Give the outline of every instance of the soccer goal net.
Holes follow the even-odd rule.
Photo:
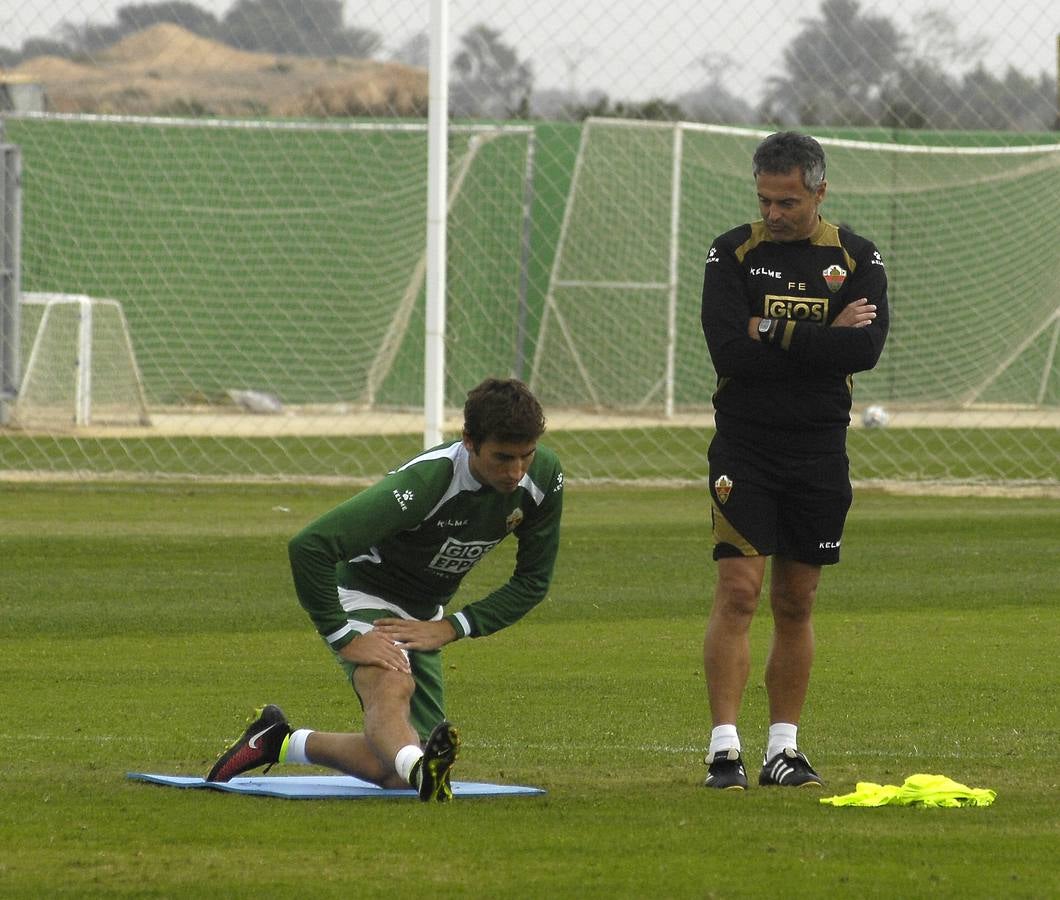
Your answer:
[[[1005,147],[918,146],[824,138],[830,190],[822,214],[873,239],[887,260],[892,329],[884,355],[876,370],[855,376],[851,462],[855,478],[865,481],[1057,482],[1060,453],[1060,370],[1057,352],[1060,335],[1060,145]],[[754,148],[768,132],[698,124],[589,119],[583,128],[535,344],[530,384],[550,407],[577,407],[602,423],[633,416],[645,436],[658,427],[710,423],[710,396],[716,383],[699,322],[704,256],[715,235],[758,217],[750,165]],[[640,438],[597,441],[592,459],[599,478],[624,471],[630,455],[657,459],[656,474],[663,479],[705,448],[702,435],[670,427],[652,445]]]
[[[873,239],[887,261],[892,327],[886,352],[876,370],[856,376],[857,404],[956,411],[991,408],[1035,410],[1060,407],[1060,382],[1056,362],[1060,298],[1060,147],[991,148],[916,146],[824,139],[829,189],[823,215]],[[703,259],[713,237],[756,216],[749,159],[765,132],[690,124],[589,120],[584,128],[537,343],[531,382],[549,403],[579,403],[598,411],[645,410],[667,417],[708,404],[713,379],[698,320]]]
[[[428,137],[425,122],[265,121],[20,114],[2,117],[3,137],[22,154],[21,290],[109,298],[121,306],[92,306],[92,370],[81,366],[80,304],[56,304],[43,328],[44,307],[24,305],[21,407],[59,410],[53,432],[1,428],[0,471],[204,478],[374,478],[423,447]],[[585,122],[495,126],[449,123],[445,363],[446,434],[458,434],[465,393],[487,375],[528,379],[546,407],[549,435],[573,480],[685,483],[701,480],[713,422],[710,401],[715,382],[698,319],[704,255],[714,236],[757,215],[749,160],[764,132],[690,124],[591,119]],[[874,239],[888,261],[893,329],[879,368],[856,377],[850,463],[856,480],[1060,484],[1060,377],[1057,372],[1060,206],[1060,150],[1054,145],[995,149],[825,140],[830,188],[824,214]],[[138,384],[151,426],[108,424],[98,368],[100,354],[110,354],[125,374],[124,415],[142,419],[128,385]],[[861,411],[882,406],[887,427],[862,428]]]
[[[207,412],[229,406],[234,391],[258,391],[278,397],[288,410],[415,408],[422,404],[424,255],[427,183],[427,132],[425,123],[353,123],[108,117],[55,115],[7,119],[5,133],[23,152],[25,204],[38,214],[25,217],[22,236],[24,281],[28,289],[80,291],[118,299],[129,317],[150,409]],[[519,308],[532,128],[453,126],[449,156],[450,316],[470,324],[460,331],[468,352],[456,355],[447,375],[456,398],[475,372],[510,369]]]
[[[77,426],[146,426],[150,424],[141,375],[135,357],[127,321],[120,303],[115,300],[56,294],[24,294],[22,298],[24,334],[33,336],[24,355],[26,362],[12,417],[13,425],[29,429],[64,429]]]

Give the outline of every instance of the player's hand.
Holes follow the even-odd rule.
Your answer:
[[[453,626],[445,620],[427,621],[396,618],[381,618],[374,621],[374,632],[393,642],[402,649],[409,650],[426,651],[435,650],[455,640],[457,636]]]
[[[834,327],[850,327],[857,328],[864,327],[872,323],[876,316],[876,306],[868,303],[867,298],[861,298],[854,301],[844,308],[830,325]]]
[[[363,666],[373,666],[392,671],[410,673],[411,669],[407,655],[394,641],[381,634],[375,629],[356,638],[338,650],[338,655],[347,661]]]

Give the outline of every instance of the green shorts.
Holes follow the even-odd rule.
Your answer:
[[[444,688],[440,650],[428,651],[408,651],[415,688],[410,704],[410,721],[420,738],[425,741],[434,727],[445,718],[444,709]],[[393,617],[393,612],[377,609],[362,609],[347,612],[350,618],[358,622],[371,622],[378,618]],[[352,687],[354,673],[358,665],[343,658],[329,646],[333,655],[343,669]]]

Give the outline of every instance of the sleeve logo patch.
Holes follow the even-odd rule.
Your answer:
[[[407,503],[414,499],[414,492],[410,490],[406,490],[401,492],[395,489],[392,493],[402,511],[407,511]]]

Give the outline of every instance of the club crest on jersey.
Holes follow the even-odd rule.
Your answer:
[[[822,274],[829,290],[834,293],[840,289],[845,281],[847,276],[847,271],[838,265],[834,264],[823,270]]]
[[[732,479],[725,475],[721,475],[714,481],[714,488],[718,499],[721,504],[725,504],[731,492],[733,485]]]
[[[522,523],[524,516],[521,508],[516,508],[507,518],[505,524],[507,533],[510,533]]]

